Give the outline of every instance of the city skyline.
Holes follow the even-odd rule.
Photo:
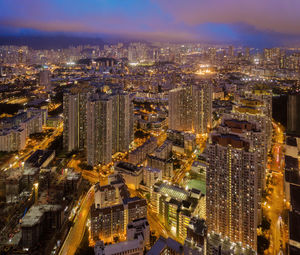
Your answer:
[[[300,27],[300,1],[266,0],[241,1],[233,0],[168,0],[0,0],[0,254],[49,255],[300,255]]]

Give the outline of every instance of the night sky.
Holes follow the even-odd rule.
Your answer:
[[[128,38],[180,41],[188,41],[235,42],[256,46],[264,45],[273,46],[287,44],[292,45],[300,42],[300,0],[294,0],[160,0],[0,0],[0,35],[40,35],[62,33],[80,36],[117,36]]]

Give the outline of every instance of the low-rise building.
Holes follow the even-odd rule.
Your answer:
[[[117,162],[114,167],[115,168],[115,172],[122,175],[128,188],[135,190],[138,189],[140,184],[143,179],[143,170],[142,168],[130,163],[122,161],[118,162]]]
[[[190,222],[187,228],[187,236],[184,243],[184,254],[193,255],[201,255],[205,254],[206,249],[206,245],[207,227],[204,219],[196,218],[198,217],[193,217],[190,221]]]
[[[169,139],[165,140],[163,144],[156,149],[153,154],[158,157],[164,159],[168,159],[170,157],[172,150],[172,143]]]
[[[82,181],[82,174],[80,173],[75,172],[69,169],[68,170],[67,175],[64,181],[64,185],[65,191],[66,192],[70,194],[72,194],[76,193],[79,189],[79,187]]]
[[[136,239],[139,235],[142,235],[143,237],[143,246],[149,246],[150,244],[150,226],[148,222],[147,218],[142,218],[134,220],[127,225],[127,233],[126,231],[127,239],[126,237],[127,241],[128,241]]]
[[[143,240],[142,236],[139,236],[135,239],[118,243],[114,244],[106,245],[106,247],[102,241],[98,241],[95,246],[94,249],[95,255],[143,255],[144,248],[143,244]]]
[[[31,167],[42,168],[47,168],[47,166],[51,163],[55,156],[55,151],[49,150],[36,150],[25,162],[25,166]]]
[[[128,162],[132,163],[133,164],[140,164],[144,161],[146,160],[146,156],[154,151],[157,147],[157,138],[155,137],[150,137],[145,143],[129,153],[128,158]]]
[[[171,238],[166,239],[162,237],[160,237],[146,254],[149,255],[158,255],[162,254],[179,255],[183,255],[184,253],[183,246],[178,242]]]
[[[196,148],[196,135],[192,133],[181,132],[177,130],[168,129],[167,132],[168,140],[170,140],[171,141],[173,145],[172,150],[178,152],[176,153],[185,154],[183,153],[189,154],[193,152]]]
[[[57,231],[61,226],[63,218],[62,209],[61,205],[33,205],[30,209],[24,217],[23,217],[21,225],[22,235],[22,246],[25,248],[31,248],[35,246],[41,239],[46,231]]]
[[[22,184],[22,186],[28,188],[26,189],[31,189],[32,185],[39,180],[39,169],[37,168],[25,167],[23,171]]]
[[[185,240],[187,233],[187,228],[190,222],[191,218],[199,214],[201,205],[201,201],[203,201],[202,196],[200,191],[184,189],[177,185],[172,185],[165,182],[157,182],[151,190],[150,193],[150,200],[152,205],[153,211],[159,215],[162,220],[162,223],[176,236],[182,240]]]
[[[191,170],[191,171],[198,174],[202,173],[206,173],[206,168],[207,170],[208,164],[205,162],[203,162],[196,160],[192,163]]]
[[[172,158],[165,159],[152,155],[147,155],[147,166],[153,168],[160,169],[162,172],[162,177],[165,178],[172,178],[174,174],[173,169],[173,162]]]
[[[148,166],[143,168],[143,182],[144,186],[148,188],[150,190],[157,181],[161,181],[162,179],[162,171],[161,169],[149,167]]]
[[[9,152],[22,150],[25,148],[26,142],[26,130],[20,127],[12,127],[14,128],[4,129],[0,130],[0,151],[5,151]]]
[[[147,217],[147,205],[146,200],[135,197],[130,197],[130,195],[123,179],[120,175],[114,175],[109,177],[109,185],[102,186],[98,183],[95,188],[95,201],[91,208],[91,229],[92,237],[95,241],[100,240],[107,242],[112,240],[114,236],[122,236],[126,235],[126,228],[127,224],[137,219]]]
[[[19,169],[9,169],[6,174],[5,183],[5,188],[6,202],[9,203],[13,202],[17,202],[18,200],[19,195],[23,188],[22,183],[22,171]]]

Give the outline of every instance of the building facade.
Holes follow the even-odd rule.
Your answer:
[[[207,133],[209,128],[211,127],[212,107],[212,89],[210,85],[206,82],[198,83],[184,87],[174,89],[169,92],[169,129],[172,129],[180,131],[192,131],[196,133]]]
[[[96,95],[89,99],[87,105],[87,160],[88,164],[93,166],[99,164],[106,164],[111,161],[112,151],[112,101],[110,97]]]
[[[257,235],[256,231],[257,225],[258,197],[257,176],[258,170],[257,153],[253,148],[250,142],[244,138],[236,134],[223,134],[219,132],[215,132],[211,134],[207,147],[208,151],[208,159],[209,165],[206,175],[206,212],[208,231],[210,233],[219,233],[223,238],[228,237],[230,241],[236,243],[241,242],[243,247],[248,245],[255,251],[257,247]]]

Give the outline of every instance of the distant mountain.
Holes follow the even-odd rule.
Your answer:
[[[27,36],[19,35],[21,36],[4,35],[0,35],[0,45],[15,45],[19,46],[26,45],[34,49],[53,49],[66,48],[70,46],[87,45],[87,44],[94,45],[98,45],[102,47],[104,45],[104,41],[100,38],[96,37],[92,38],[86,37],[66,36],[60,35],[33,35]]]

